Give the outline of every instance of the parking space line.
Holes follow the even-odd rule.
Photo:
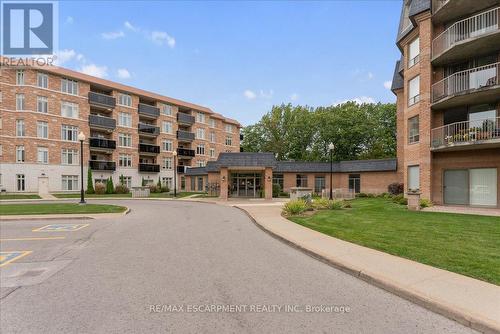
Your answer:
[[[6,251],[4,252],[0,252],[0,267],[2,267],[14,261],[18,260],[23,257],[32,253],[32,251]]]
[[[5,241],[27,241],[46,240],[57,240],[64,239],[66,238],[62,236],[58,236],[56,237],[35,237],[17,238],[6,238],[0,239],[0,242]]]
[[[33,229],[32,232],[71,232],[80,230],[90,225],[91,224],[50,224],[39,228]]]

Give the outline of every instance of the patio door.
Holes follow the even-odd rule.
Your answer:
[[[470,205],[487,206],[497,206],[497,172],[496,168],[479,168],[477,169],[470,169]]]
[[[469,196],[468,192],[469,188],[469,179],[468,181],[469,174],[468,170],[444,170],[444,203],[454,205],[465,205],[469,204]]]

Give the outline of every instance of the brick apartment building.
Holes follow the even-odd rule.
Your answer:
[[[177,152],[179,183],[183,180],[186,167],[205,166],[208,161],[215,160],[220,152],[238,152],[240,147],[240,123],[213,112],[207,108],[58,67],[28,67],[22,68],[2,67],[0,75],[0,189],[9,192],[44,192],[76,191],[80,189],[80,144],[77,139],[79,132],[83,132],[86,137],[84,147],[85,185],[88,166],[92,169],[95,181],[104,180],[111,176],[116,184],[122,174],[127,186],[141,186],[143,178],[146,183],[157,182],[159,178],[165,184],[172,188],[174,160],[173,151]]]
[[[398,170],[405,185],[405,191],[416,190],[421,191],[421,196],[439,204],[486,206],[500,207],[500,0],[404,0],[397,41],[402,56],[396,65],[392,88],[397,97],[397,114]]]

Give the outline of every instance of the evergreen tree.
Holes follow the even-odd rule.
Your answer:
[[[106,193],[109,194],[113,194],[114,192],[114,186],[113,181],[111,177],[110,176],[106,183]]]
[[[95,192],[94,188],[93,183],[92,171],[91,168],[88,168],[87,183],[87,188],[86,193],[89,194],[94,194]]]

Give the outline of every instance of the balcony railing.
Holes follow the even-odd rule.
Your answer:
[[[433,149],[451,147],[457,145],[484,143],[491,140],[500,140],[500,117],[495,118],[488,118],[480,120],[466,121],[458,122],[432,129],[431,134],[431,145]]]
[[[144,153],[160,154],[160,147],[156,145],[155,145],[140,143],[139,146],[139,152]]]
[[[186,166],[177,166],[177,173],[180,174],[184,174],[185,172]]]
[[[178,130],[177,133],[177,139],[183,141],[191,141],[195,139],[195,137],[194,133],[186,131],[180,130]]]
[[[111,149],[115,149],[116,147],[116,141],[102,138],[89,138],[89,143],[90,147],[94,148]]]
[[[457,22],[452,25],[433,40],[432,47],[432,56],[434,58],[448,50],[456,44],[488,33],[499,29],[499,8],[495,8]]]
[[[432,87],[432,103],[437,102],[447,97],[466,92],[471,92],[478,89],[499,85],[500,63],[496,63],[487,65],[455,73],[452,75],[436,83]]]
[[[160,109],[157,107],[146,104],[140,103],[138,105],[138,113],[141,115],[153,118],[155,118],[159,117],[160,113]]]
[[[112,161],[92,160],[90,160],[89,162],[89,166],[92,170],[96,170],[115,171],[116,169],[116,163]]]
[[[195,157],[195,150],[190,149],[178,148],[177,149],[177,153],[179,157]]]
[[[107,107],[108,108],[114,108],[116,105],[116,99],[112,96],[90,91],[88,95],[88,97],[89,103],[94,105]]]
[[[139,172],[143,172],[158,173],[160,170],[160,165],[156,164],[151,164],[139,163]]]
[[[177,119],[178,123],[182,124],[191,125],[195,123],[195,117],[185,113],[179,112],[177,114]]]
[[[145,134],[155,136],[159,135],[160,131],[160,128],[156,126],[148,124],[143,123],[139,123],[138,126],[138,130],[141,134]]]
[[[89,125],[92,127],[97,127],[106,129],[113,130],[116,128],[116,120],[112,118],[103,116],[90,114],[89,117]]]

